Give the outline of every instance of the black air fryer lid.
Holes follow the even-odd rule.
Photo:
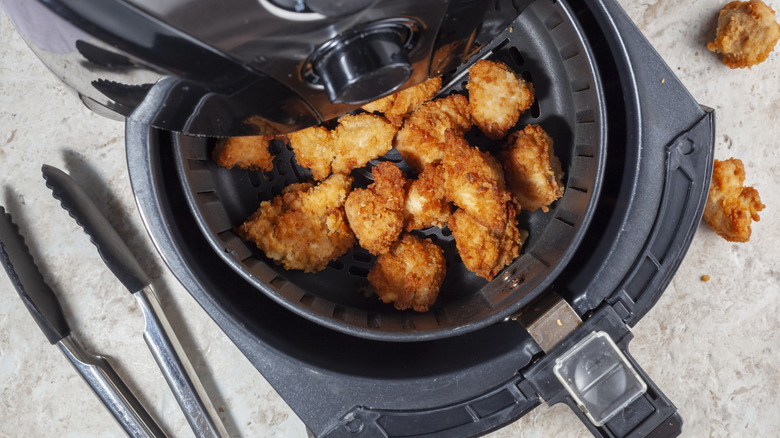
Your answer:
[[[509,319],[460,336],[421,342],[384,342],[366,339],[327,329],[282,307],[255,288],[223,262],[204,239],[191,212],[181,207],[186,197],[176,176],[171,133],[130,122],[127,129],[129,171],[141,212],[163,258],[182,283],[278,392],[316,436],[343,437],[444,436],[478,436],[510,423],[542,403],[566,402],[596,436],[644,436],[653,430],[663,436],[678,435],[682,421],[671,402],[658,390],[629,355],[630,329],[657,301],[685,254],[701,216],[706,198],[713,159],[714,114],[699,107],[615,2],[607,0],[567,3],[558,0],[554,6],[571,10],[597,58],[606,100],[609,138],[604,181],[594,218],[575,254],[545,294],[563,313],[581,318],[583,323],[556,345],[542,348],[522,325]],[[576,378],[584,370],[598,371],[605,380],[618,375],[610,386],[593,382],[599,397]],[[600,414],[627,403],[603,423]],[[621,398],[627,388],[639,397]],[[542,21],[554,28],[554,19]]]

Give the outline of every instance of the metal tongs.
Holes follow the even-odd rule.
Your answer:
[[[43,175],[54,196],[91,238],[107,266],[136,298],[145,318],[144,338],[196,436],[201,437],[228,437],[227,433],[188,359],[169,324],[151,287],[149,278],[122,239],[86,193],[70,176],[58,169],[44,164]],[[0,259],[24,303],[50,342],[58,346],[131,438],[132,437],[165,437],[163,431],[104,358],[86,353],[71,335],[55,293],[44,281],[18,229],[4,209],[0,206]]]
[[[123,428],[130,437],[164,437],[165,435],[158,425],[118,375],[108,361],[103,357],[90,354],[73,338],[55,293],[44,281],[24,241],[10,215],[0,205],[0,259],[25,305],[51,344],[57,345]]]

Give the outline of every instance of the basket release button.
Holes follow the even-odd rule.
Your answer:
[[[590,334],[557,359],[553,371],[556,376],[584,414],[597,426],[601,426],[647,391],[646,384],[607,333],[599,331]]]

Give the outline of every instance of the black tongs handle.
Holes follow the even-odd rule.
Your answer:
[[[86,192],[72,180],[68,174],[54,167],[47,165],[43,165],[42,172],[48,186],[52,191],[54,196],[90,237],[92,242],[97,248],[104,262],[115,275],[132,294],[140,290],[151,283],[148,276],[114,228],[97,207]],[[62,187],[69,187],[63,191]]]
[[[0,260],[18,293],[28,310],[51,344],[55,344],[70,334],[70,329],[66,321],[60,304],[54,292],[44,281],[16,224],[12,222],[11,215],[0,205]]]

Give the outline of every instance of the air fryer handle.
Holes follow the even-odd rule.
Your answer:
[[[658,438],[675,437],[681,435],[683,420],[676,408],[641,368],[630,354],[627,348],[621,347],[621,351],[647,385],[647,391],[600,427],[593,424],[582,411],[571,397],[565,397],[564,401],[588,428],[595,437],[614,438],[629,438],[652,437]]]
[[[151,66],[177,76],[197,82],[206,83],[213,87],[224,84],[233,84],[253,79],[256,75],[250,70],[216,49],[167,24],[144,11],[122,0],[40,0],[42,4],[67,21],[103,42],[147,63]]]

